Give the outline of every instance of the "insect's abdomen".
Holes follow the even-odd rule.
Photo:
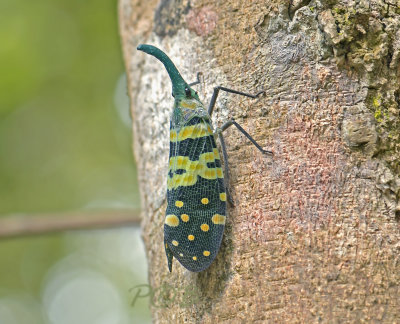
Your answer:
[[[168,207],[166,213],[164,229],[164,238],[170,272],[172,267],[172,256],[178,259],[181,264],[190,271],[198,272],[206,269],[217,255],[222,239],[226,217],[226,196],[219,152],[216,147],[213,132],[208,122],[201,118],[195,117],[177,132],[175,129],[171,129],[170,155],[169,166],[167,196]]]

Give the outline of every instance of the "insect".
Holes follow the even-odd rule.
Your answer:
[[[215,87],[208,110],[205,109],[197,93],[190,87],[200,83],[198,74],[197,81],[189,84],[185,81],[169,57],[161,50],[151,45],[142,44],[136,48],[153,56],[163,63],[168,73],[172,83],[172,95],[175,99],[170,122],[170,139],[169,162],[167,181],[167,206],[164,224],[164,244],[168,262],[169,271],[172,271],[172,262],[174,257],[187,269],[193,272],[199,272],[208,268],[217,255],[222,239],[227,214],[226,209],[228,194],[225,184],[220,155],[215,143],[215,135],[220,138],[224,161],[226,176],[229,175],[226,148],[222,135],[223,131],[232,125],[236,126],[263,154],[272,154],[272,152],[264,150],[235,120],[230,120],[214,132],[211,121],[211,116],[218,94],[220,90],[253,98],[257,97],[263,92],[253,95],[222,87]]]

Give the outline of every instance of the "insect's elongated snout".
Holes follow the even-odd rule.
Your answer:
[[[155,57],[163,63],[170,77],[172,84],[172,89],[173,95],[177,98],[185,96],[185,89],[188,85],[179,72],[174,64],[168,56],[161,50],[154,46],[145,44],[140,44],[137,49]]]

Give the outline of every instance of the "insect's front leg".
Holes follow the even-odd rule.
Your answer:
[[[208,114],[211,116],[220,90],[230,93],[236,94],[248,97],[255,99],[256,98],[260,95],[264,93],[265,93],[265,91],[261,91],[254,95],[252,94],[246,93],[239,91],[227,88],[221,86],[217,86],[216,88],[215,86],[213,93],[208,109]]]
[[[232,208],[234,205],[232,197],[230,193],[229,186],[230,180],[229,182],[230,174],[229,168],[228,157],[226,147],[226,145],[223,137],[221,128],[217,128],[214,132],[214,135],[217,135],[220,141],[223,156],[224,166],[225,189],[225,191],[227,195],[227,201]]]

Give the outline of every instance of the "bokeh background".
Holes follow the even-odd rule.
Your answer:
[[[116,0],[0,0],[0,217],[8,217],[16,213],[33,214],[51,212],[56,217],[66,211],[85,211],[119,209],[138,209],[140,205],[131,145],[131,124],[125,77],[119,38]],[[70,232],[0,240],[0,324],[72,323],[77,324],[149,323],[148,299],[142,297],[132,306],[132,287],[147,282],[146,261],[138,227],[129,226],[125,228]]]

